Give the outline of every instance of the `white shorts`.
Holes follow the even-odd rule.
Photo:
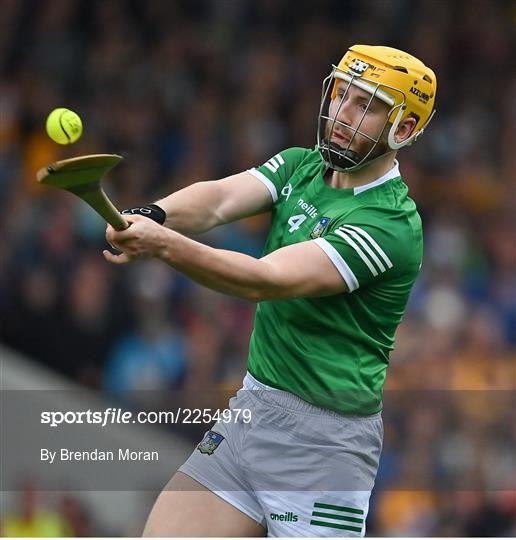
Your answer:
[[[230,422],[219,421],[207,433],[184,465],[179,469],[249,516],[267,529],[269,537],[307,536],[336,537],[360,537],[365,535],[365,522],[382,446],[383,428],[381,413],[368,416],[347,416],[313,406],[293,394],[268,387],[247,374],[242,388],[229,402],[230,409],[235,412]],[[247,422],[250,413],[236,415],[237,409],[250,411],[251,421]]]

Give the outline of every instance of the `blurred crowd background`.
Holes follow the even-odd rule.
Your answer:
[[[111,173],[106,188],[120,208],[151,202],[195,181],[219,178],[259,165],[287,146],[314,146],[322,80],[353,43],[383,44],[407,50],[432,67],[438,76],[437,114],[419,143],[399,153],[401,171],[424,218],[425,262],[399,333],[387,378],[384,453],[367,528],[370,535],[491,536],[516,534],[515,405],[516,288],[514,142],[516,80],[514,76],[516,5],[509,0],[2,0],[0,14],[0,338],[3,343],[86,386],[122,399],[129,390],[203,391],[236,389],[244,373],[254,305],[201,288],[155,260],[115,268],[103,260],[104,225],[94,213],[71,195],[40,188],[35,181],[36,169],[54,160],[89,153],[122,153],[127,159]],[[44,534],[50,522],[52,535],[99,535],[94,516],[72,499],[38,500],[28,487],[23,503],[3,518],[4,534]],[[266,237],[269,217],[264,215],[215,230],[200,239],[212,245],[259,256]],[[78,112],[84,121],[84,137],[72,147],[59,147],[46,136],[44,126],[47,113],[61,105]]]

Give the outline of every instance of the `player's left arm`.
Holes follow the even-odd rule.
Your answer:
[[[213,248],[188,238],[172,230],[160,226],[151,220],[140,216],[128,216],[131,226],[124,231],[118,232],[109,226],[106,235],[108,242],[124,252],[119,255],[115,255],[106,250],[103,255],[110,262],[121,264],[140,258],[156,257],[200,284],[217,291],[236,296],[256,302],[260,301],[301,297],[316,297],[333,295],[348,291],[346,283],[334,264],[325,252],[312,241],[308,241],[281,248],[260,259],[236,252]]]

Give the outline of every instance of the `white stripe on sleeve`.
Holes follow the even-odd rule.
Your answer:
[[[378,272],[375,268],[371,262],[361,249],[352,239],[349,234],[345,232],[340,229],[333,231],[345,240],[356,252],[369,269],[374,276],[378,276]]]
[[[341,226],[340,230],[344,231],[351,235],[365,250],[372,258],[382,273],[386,271],[385,267],[377,256],[362,237],[350,227],[346,226]]]
[[[359,288],[359,283],[356,277],[350,268],[335,248],[324,238],[317,238],[313,240],[326,254],[331,260],[339,272],[346,283],[349,293]]]
[[[278,163],[274,158],[270,158],[264,165],[266,167],[274,174],[278,169],[280,165]]]
[[[388,267],[388,268],[392,268],[393,264],[386,254],[374,239],[364,230],[360,228],[353,225],[346,225],[344,226],[354,230],[360,234],[369,241],[374,248],[375,248],[378,253],[384,260]]]
[[[261,172],[255,168],[253,168],[246,171],[254,176],[259,180],[266,186],[270,193],[272,197],[273,202],[276,202],[278,199],[277,191],[275,186],[272,181],[271,181]]]

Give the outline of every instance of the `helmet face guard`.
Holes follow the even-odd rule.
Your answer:
[[[317,142],[320,153],[328,166],[335,170],[345,172],[357,170],[386,154],[411,144],[421,135],[433,116],[436,85],[435,74],[419,60],[405,52],[387,47],[360,45],[355,45],[349,49],[338,65],[333,67],[331,74],[324,80],[318,122],[318,133]],[[351,85],[355,86],[370,95],[367,105],[355,126],[349,125],[338,119],[340,111]],[[377,134],[365,133],[363,127],[365,116],[376,98],[390,106],[384,124]],[[416,119],[416,124],[410,136],[401,141],[397,141],[395,135],[401,121],[410,116]],[[344,133],[348,143],[342,146],[331,139],[336,132]],[[337,87],[339,79],[348,85],[340,84],[344,94],[337,97]],[[370,146],[364,145],[369,140]]]
[[[375,155],[374,151],[382,140],[382,136],[393,112],[402,108],[402,104],[395,106],[395,101],[382,89],[380,84],[361,80],[356,75],[346,73],[333,66],[332,73],[324,79],[320,109],[318,119],[318,131],[317,142],[319,150],[324,160],[331,169],[344,172],[358,170],[381,155]],[[366,107],[356,127],[347,124],[337,119],[342,106],[352,84],[371,94]],[[371,104],[375,98],[380,99],[391,106],[384,123],[377,134],[368,134],[361,130],[362,125]],[[334,115],[330,116],[330,106],[333,99],[337,99],[335,88],[338,79],[345,80],[347,84]],[[350,149],[358,135],[362,140],[367,140],[371,143],[368,151],[362,155]],[[331,140],[336,127],[340,131],[345,132],[349,141],[345,146],[341,146]]]

